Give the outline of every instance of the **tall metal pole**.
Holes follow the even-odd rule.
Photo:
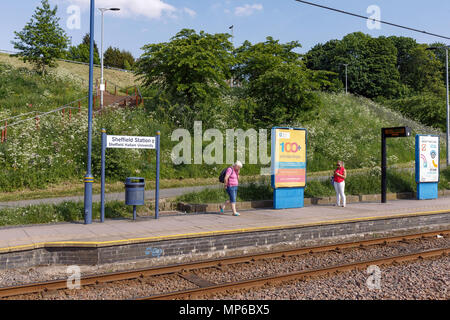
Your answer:
[[[232,41],[233,51],[234,49],[234,25],[233,25],[230,27],[228,28],[231,29],[232,33]],[[234,79],[235,78],[231,77],[231,82],[230,87],[233,87],[234,85]]]
[[[386,151],[386,139],[383,128],[382,130],[381,128],[381,203],[386,203],[387,182],[386,175],[387,166]]]
[[[450,164],[450,159],[449,140],[450,135],[449,128],[449,80],[448,59],[448,45],[446,48],[446,135],[447,159],[447,166],[449,166]]]
[[[448,64],[449,66],[448,59],[448,50],[450,46],[441,46],[439,47],[429,47],[425,49],[428,50],[434,50],[441,49],[445,48],[446,52],[446,63],[445,61],[446,67],[446,138],[447,158],[446,156],[447,166],[449,166],[450,164],[450,156],[449,143],[450,137],[449,126],[450,128],[449,120],[450,122],[449,115],[450,111],[449,104],[449,75]]]
[[[93,99],[93,73],[94,51],[94,20],[95,4],[95,0],[90,0],[91,7],[90,8],[90,51],[89,74],[88,115],[88,139],[87,162],[87,170],[86,174],[84,178],[85,187],[84,196],[84,224],[92,224],[92,186],[94,179],[91,172],[91,159],[92,137],[92,121]]]
[[[106,140],[107,138],[106,133],[106,129],[102,128],[101,139],[101,191],[101,208],[100,221],[104,223],[105,215],[105,158]]]
[[[104,11],[106,10],[101,8],[100,10],[102,15],[101,20],[101,85],[100,83],[101,88],[100,93],[101,97],[100,102],[100,107],[102,110],[103,106],[103,99],[104,83],[104,79],[103,72],[104,68],[103,59],[103,49],[104,29]]]
[[[100,92],[100,107],[102,110],[104,103],[103,94],[105,89],[104,84],[104,57],[103,59],[104,53],[103,47],[104,33],[104,12],[109,10],[114,11],[118,11],[121,9],[119,8],[99,8],[102,14],[101,21],[101,71]]]
[[[346,95],[348,91],[347,88],[347,68],[348,64],[345,64],[345,79],[346,93]]]
[[[159,129],[156,133],[156,137],[155,141],[156,145],[156,177],[155,196],[155,219],[158,219],[159,215],[159,190],[160,170],[160,132]]]

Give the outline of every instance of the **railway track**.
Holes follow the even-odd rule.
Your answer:
[[[205,285],[195,289],[183,290],[183,291],[138,298],[138,300],[159,300],[182,299],[194,299],[211,294],[223,292],[229,290],[245,289],[259,287],[269,284],[274,284],[281,283],[286,281],[299,280],[311,277],[364,268],[373,265],[385,265],[394,263],[411,261],[422,258],[429,258],[439,256],[450,253],[450,248],[442,248],[444,249],[428,250],[414,253],[379,259],[371,260],[316,269],[289,273],[264,277],[241,281],[226,283],[215,285]]]
[[[105,274],[85,276],[80,279],[80,286],[98,285],[126,280],[163,275],[175,274],[194,284],[197,288],[138,298],[143,300],[150,299],[175,299],[192,298],[226,290],[261,286],[267,283],[277,283],[292,280],[366,267],[370,265],[380,265],[444,255],[449,253],[450,248],[444,248],[433,250],[428,250],[390,257],[347,264],[343,264],[327,267],[275,275],[247,280],[220,284],[215,284],[195,275],[190,271],[214,267],[219,268],[223,266],[268,259],[284,258],[320,252],[337,251],[347,248],[361,248],[398,242],[406,242],[410,240],[423,239],[439,236],[446,236],[450,235],[450,230],[442,230],[440,231],[377,239],[310,247],[265,253],[210,260],[181,264]],[[68,286],[67,279],[58,280],[21,285],[0,288],[0,298],[66,289]]]

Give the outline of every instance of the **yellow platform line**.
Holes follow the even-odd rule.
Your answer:
[[[293,225],[268,226],[260,227],[243,228],[223,230],[171,235],[158,236],[139,238],[133,238],[117,240],[103,241],[51,241],[15,246],[0,248],[0,253],[28,250],[51,247],[93,247],[91,248],[129,244],[135,244],[145,242],[150,242],[188,238],[192,238],[232,234],[256,232],[286,229],[292,229],[305,227],[337,224],[361,221],[380,220],[386,219],[401,218],[423,215],[432,215],[444,213],[450,213],[450,209],[445,209],[443,210],[418,212],[384,216],[353,218],[338,220],[332,220]]]

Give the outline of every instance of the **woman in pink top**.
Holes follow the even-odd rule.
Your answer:
[[[342,200],[342,207],[346,207],[346,197],[344,192],[345,186],[346,172],[343,161],[338,161],[337,164],[337,168],[334,172],[334,186],[336,193],[336,206],[340,206],[341,198]]]
[[[240,215],[236,210],[236,202],[237,192],[239,181],[239,172],[243,165],[240,161],[236,161],[236,163],[231,167],[227,169],[224,180],[224,186],[229,196],[230,200],[227,200],[224,205],[220,205],[220,213],[224,213],[224,210],[227,203],[231,203],[232,210],[235,217]]]

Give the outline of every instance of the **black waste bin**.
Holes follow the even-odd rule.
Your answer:
[[[128,205],[132,205],[134,206],[139,205],[144,205],[145,183],[145,179],[140,177],[127,177],[125,183],[125,204]]]

